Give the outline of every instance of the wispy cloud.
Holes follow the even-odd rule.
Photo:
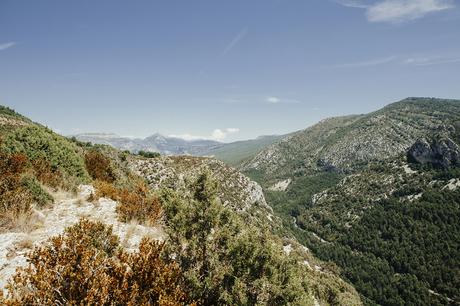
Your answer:
[[[0,51],[2,51],[10,48],[16,45],[16,42],[8,42],[6,43],[0,44]]]
[[[221,57],[222,57],[228,54],[241,40],[245,38],[248,33],[248,28],[243,28],[227,45],[223,51],[222,50]]]
[[[460,63],[460,56],[458,57],[446,57],[436,56],[434,57],[414,57],[408,58],[404,60],[404,64],[419,66],[427,66],[443,64],[456,63]]]
[[[370,5],[362,2],[364,1],[356,0],[336,0],[334,1],[342,5],[347,7],[358,8],[368,8],[369,6]]]
[[[331,68],[356,68],[376,66],[387,64],[403,65],[422,66],[436,65],[441,64],[456,63],[460,62],[460,56],[441,56],[413,56],[409,57],[405,56],[391,56],[387,57],[368,60],[358,62],[341,64],[330,67]]]
[[[362,61],[350,63],[341,64],[333,66],[331,67],[334,68],[351,68],[368,67],[381,65],[389,63],[394,61],[398,58],[395,56],[388,56],[390,57],[379,58]]]
[[[265,101],[270,104],[297,104],[301,102],[299,100],[282,98],[274,96],[270,96],[266,97]]]
[[[221,53],[216,53],[216,57],[215,59],[211,59],[211,63],[207,63],[198,71],[198,75],[201,77],[206,77],[208,68],[214,63],[212,62],[218,59],[221,59],[227,55],[234,48],[247,36],[248,32],[248,28],[246,27],[239,31],[225,47],[222,51]]]
[[[169,135],[169,137],[181,138],[182,139],[190,141],[193,140],[211,140],[222,141],[226,139],[228,135],[237,133],[241,130],[238,128],[233,128],[219,129],[219,128],[213,130],[210,136],[199,136],[188,133],[176,135]]]
[[[212,134],[212,139],[219,141],[221,141],[223,140],[230,134],[238,133],[240,130],[237,128],[228,128],[224,130],[219,129],[215,129]]]
[[[364,9],[366,10],[366,17],[369,22],[380,22],[399,23],[413,20],[421,18],[428,14],[442,11],[454,8],[454,0],[381,0],[377,1],[355,0],[336,0],[337,3],[349,7]]]
[[[266,98],[266,101],[269,103],[276,104],[280,102],[281,101],[280,98],[272,96],[270,96]]]

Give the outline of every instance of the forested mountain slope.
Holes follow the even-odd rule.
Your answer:
[[[398,305],[454,305],[460,303],[460,223],[460,168],[460,101],[425,98],[411,98],[392,104],[371,114],[327,119],[308,129],[301,131],[266,149],[251,161],[244,164],[245,172],[262,184],[267,201],[299,240],[311,249],[319,258],[333,262],[340,268],[342,276],[354,284],[367,304]]]

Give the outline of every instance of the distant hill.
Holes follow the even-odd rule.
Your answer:
[[[261,136],[254,139],[221,144],[217,146],[211,147],[207,150],[201,153],[202,156],[211,156],[224,162],[232,166],[237,166],[244,162],[253,157],[262,150],[266,147],[281,140],[285,135],[268,135],[266,136]]]

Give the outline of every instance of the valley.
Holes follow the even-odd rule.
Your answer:
[[[7,289],[5,280],[13,276],[16,268],[25,269],[28,252],[46,244],[55,235],[65,235],[71,226],[84,226],[85,219],[111,226],[125,252],[136,254],[143,237],[166,243],[162,252],[172,257],[166,263],[179,265],[185,290],[181,301],[186,304],[198,300],[200,304],[251,304],[324,305],[456,305],[460,303],[460,134],[460,101],[429,98],[408,98],[371,113],[325,119],[306,129],[286,135],[226,144],[208,142],[192,143],[168,139],[168,150],[158,145],[133,147],[133,142],[110,135],[66,138],[7,108],[0,108],[0,123],[3,179],[0,241],[3,251],[0,256],[3,293],[9,302],[22,298],[20,282]],[[210,287],[205,288],[195,281],[197,277],[207,278]],[[163,154],[135,154],[140,149]],[[239,280],[229,281],[229,276],[237,274]],[[206,265],[208,273],[199,270]],[[19,208],[16,199],[23,199]],[[272,289],[264,292],[269,283]]]

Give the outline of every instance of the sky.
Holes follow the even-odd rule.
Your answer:
[[[92,132],[112,132],[123,136],[144,137],[158,132],[164,135],[176,135],[187,139],[206,138],[227,142],[273,134],[282,134],[305,128],[327,117],[370,112],[406,97],[415,96],[460,98],[460,0],[202,0],[50,1],[0,0],[0,102],[64,135]]]

